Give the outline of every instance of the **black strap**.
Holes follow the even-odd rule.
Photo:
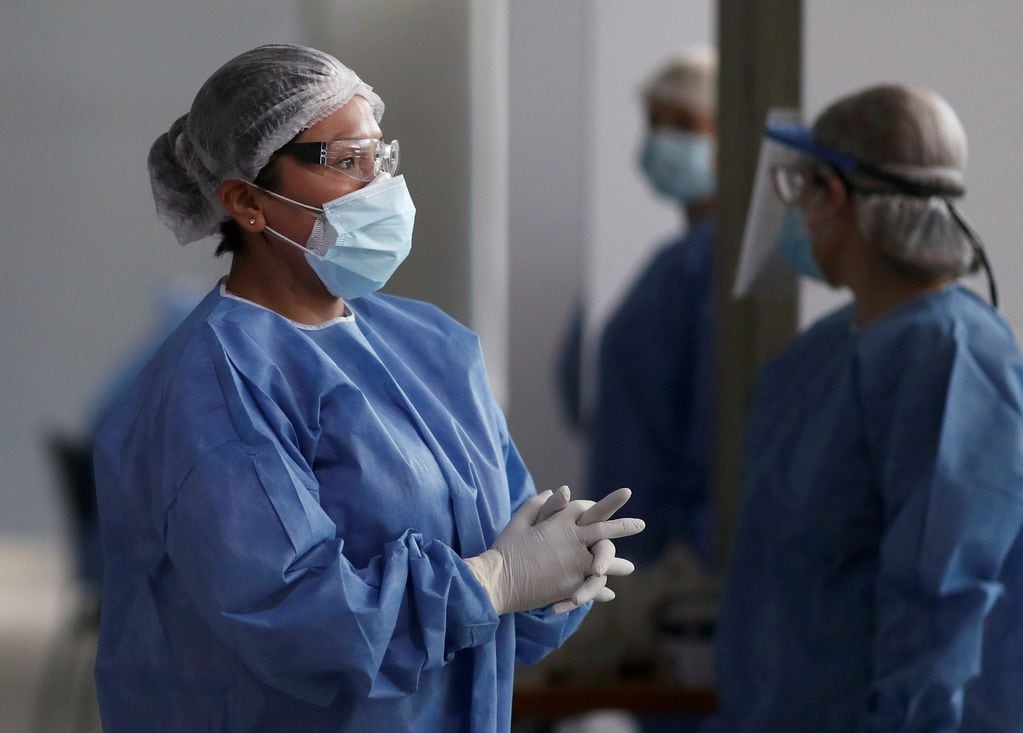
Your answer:
[[[996,283],[991,265],[982,241],[951,200],[945,199],[946,203],[953,218],[967,236],[985,272],[988,281],[990,301],[993,307],[997,309],[998,305],[998,296]]]

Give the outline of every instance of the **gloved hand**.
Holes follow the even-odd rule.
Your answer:
[[[594,545],[591,551],[594,558],[592,573],[570,597],[556,603],[553,609],[555,613],[569,612],[591,600],[598,602],[608,602],[615,598],[615,592],[606,586],[608,576],[626,576],[634,571],[635,567],[630,561],[616,557],[616,548],[609,538]],[[600,502],[580,501],[587,508],[577,521],[578,525],[586,525],[609,519],[631,498],[631,489],[621,488],[605,496]],[[553,492],[544,504],[538,516],[538,521],[542,521],[568,506],[570,502],[570,489],[566,486],[561,486]]]
[[[478,556],[467,558],[466,562],[487,593],[498,614],[536,609],[569,598],[579,589],[593,572],[595,557],[589,549],[602,541],[633,535],[643,530],[645,522],[633,518],[612,520],[596,519],[613,501],[586,517],[588,524],[581,525],[576,522],[597,505],[587,502],[572,502],[553,515],[539,521],[540,511],[553,492],[546,491],[527,501],[518,511],[490,549]],[[602,565],[613,561],[604,548],[600,552]]]

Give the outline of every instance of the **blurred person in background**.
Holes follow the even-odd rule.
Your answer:
[[[716,57],[710,49],[691,50],[658,70],[643,89],[648,129],[640,160],[643,172],[658,194],[677,203],[687,230],[656,253],[609,318],[600,336],[596,401],[589,432],[587,484],[591,496],[602,496],[610,486],[631,486],[634,505],[648,523],[642,536],[626,542],[634,556],[648,562],[658,558],[671,543],[682,543],[706,562],[712,550],[709,486],[713,435],[712,417],[714,343],[712,305],[713,251],[715,233],[716,151]]]
[[[628,485],[634,490],[632,504],[648,522],[644,535],[624,542],[632,554],[646,562],[659,558],[670,545],[678,543],[707,563],[712,549],[712,521],[709,493],[713,436],[713,399],[714,321],[712,311],[713,250],[715,235],[717,58],[712,48],[692,48],[657,69],[641,90],[648,130],[639,156],[640,169],[657,194],[676,203],[686,230],[658,250],[611,314],[599,335],[595,403],[584,417],[580,394],[583,316],[577,313],[566,337],[559,367],[560,394],[571,420],[585,429],[587,441],[587,485],[590,496],[601,496],[611,487]]]
[[[559,366],[559,391],[568,419],[583,430],[587,445],[587,488],[596,497],[612,486],[628,484],[647,524],[643,534],[619,544],[642,561],[640,571],[619,583],[622,600],[598,610],[562,653],[545,665],[552,675],[608,685],[618,679],[667,681],[704,690],[713,686],[712,645],[717,589],[716,580],[707,570],[713,547],[710,484],[713,447],[714,353],[713,282],[716,186],[716,54],[709,48],[693,48],[657,68],[641,89],[647,128],[637,161],[652,189],[676,205],[685,230],[655,253],[607,320],[599,335],[594,405],[582,406],[583,313],[576,315],[563,343]],[[638,730],[692,730],[693,719],[658,720],[655,716],[633,720]]]
[[[776,195],[787,208],[778,242],[796,273],[850,289],[854,302],[820,319],[760,372],[745,431],[742,459],[742,504],[718,630],[718,674],[721,715],[706,730],[733,733],[812,731],[1022,731],[1023,578],[1023,362],[1009,327],[993,307],[956,281],[983,267],[996,305],[994,282],[982,244],[957,207],[963,191],[968,142],[958,117],[946,100],[929,90],[882,84],[836,100],[819,115],[812,126],[768,124],[766,137],[793,153],[793,162],[771,168]]]
[[[508,731],[514,659],[531,663],[560,645],[579,625],[593,600],[612,600],[606,576],[629,574],[632,564],[616,556],[612,539],[642,531],[641,520],[610,518],[630,496],[625,488],[597,503],[572,500],[566,488],[537,495],[488,386],[477,337],[431,305],[376,293],[410,251],[415,208],[398,166],[398,142],[385,142],[379,125],[384,104],[372,89],[333,56],[300,46],[268,44],[231,59],[204,83],[190,107],[151,147],[149,169],[158,213],[183,244],[220,232],[219,253],[231,253],[230,272],[184,320],[109,413],[97,439],[96,472],[105,573],[96,678],[104,730]]]

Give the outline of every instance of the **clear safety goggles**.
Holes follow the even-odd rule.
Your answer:
[[[813,186],[821,177],[814,165],[797,164],[795,165],[775,165],[771,167],[771,181],[775,192],[779,200],[787,206],[794,206],[806,203],[806,199]]]
[[[386,142],[378,139],[368,138],[366,139],[345,139],[321,142],[317,141],[291,142],[280,148],[278,152],[308,163],[323,165],[354,179],[362,181],[372,181],[381,173],[396,174],[399,162],[399,144],[397,140]]]

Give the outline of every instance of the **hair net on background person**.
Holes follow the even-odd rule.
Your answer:
[[[886,84],[838,100],[823,112],[813,126],[813,138],[821,144],[915,183],[962,189],[967,153],[966,134],[956,114],[944,99],[930,91]],[[865,239],[879,247],[894,263],[912,273],[926,276],[961,275],[976,269],[979,263],[969,238],[954,218],[944,197],[919,198],[898,194],[875,179],[853,175],[850,182],[856,186],[856,213],[858,226]]]
[[[324,119],[359,94],[370,103],[379,122],[385,108],[382,100],[351,70],[327,53],[298,45],[274,44],[255,48],[228,61],[210,77],[195,96],[190,111],[174,122],[169,131],[158,138],[149,153],[148,166],[158,215],[183,245],[212,234],[227,216],[218,199],[218,189],[223,182],[232,178],[252,182],[274,153],[303,130]]]
[[[710,47],[703,46],[688,49],[657,70],[642,88],[642,99],[648,105],[657,102],[677,103],[689,106],[705,114],[712,115],[716,113],[718,60],[716,51]]]

